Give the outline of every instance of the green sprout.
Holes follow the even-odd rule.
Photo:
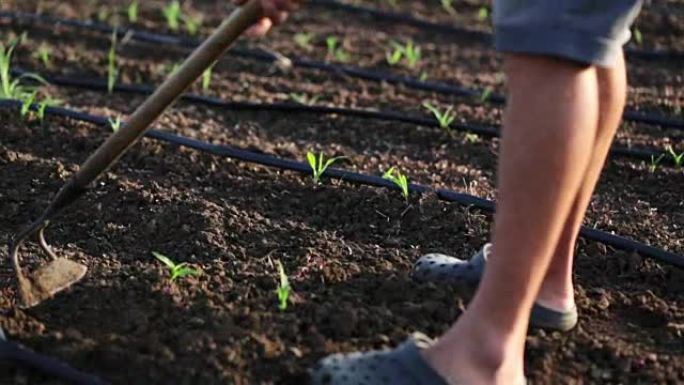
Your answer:
[[[106,23],[108,19],[110,14],[109,10],[106,6],[102,6],[98,8],[97,15],[97,20],[102,23]]]
[[[344,48],[340,46],[342,45],[338,45],[339,42],[337,38],[333,36],[326,37],[326,43],[328,52],[328,56],[336,59],[341,62],[346,62],[350,60],[350,54],[344,50]]]
[[[118,132],[122,125],[122,121],[119,115],[115,118],[109,118],[108,121],[109,125],[113,132]]]
[[[656,158],[655,155],[651,155],[651,162],[649,167],[649,171],[653,174],[656,170],[659,164],[662,160],[664,158],[665,154],[662,154]]]
[[[405,46],[405,55],[407,63],[410,68],[414,68],[417,65],[421,58],[421,50],[419,46],[414,46],[413,42],[410,39]]]
[[[117,80],[118,75],[117,60],[116,56],[117,36],[117,31],[115,30],[112,34],[111,39],[111,43],[110,48],[107,55],[107,88],[110,95],[113,91]]]
[[[316,95],[310,97],[303,93],[297,93],[291,92],[293,93],[289,93],[289,98],[295,102],[299,104],[306,105],[313,105],[318,101],[320,97]]]
[[[684,151],[681,152],[683,153],[678,154],[676,153],[672,147],[673,146],[669,146],[667,149],[668,153],[672,158],[676,167],[679,168],[683,167],[684,161]]]
[[[51,63],[50,59],[51,49],[45,42],[42,42],[39,47],[37,51],[32,54],[32,57],[40,60],[44,66],[44,67],[49,68],[51,67]]]
[[[428,74],[428,73],[424,71],[420,73],[419,80],[423,82],[427,80],[429,75]]]
[[[441,5],[444,10],[448,13],[452,15],[456,13],[454,8],[453,5],[453,0],[441,0]]]
[[[409,187],[408,178],[403,174],[399,171],[396,171],[394,167],[390,167],[383,175],[383,178],[392,182],[400,188],[402,195],[406,201],[408,201],[409,195]]]
[[[138,21],[139,9],[139,4],[138,0],[134,0],[128,5],[127,9],[127,13],[128,19],[130,23],[135,23]]]
[[[387,53],[386,57],[387,61],[390,65],[394,65],[398,63],[403,59],[405,59],[406,63],[409,68],[413,68],[417,65],[421,58],[421,48],[415,45],[412,40],[408,40],[405,44],[402,44],[394,41],[390,43],[392,44],[393,51]]]
[[[205,70],[202,75],[202,89],[206,92],[209,88],[211,83],[213,70],[215,64]]]
[[[635,41],[637,45],[642,45],[643,43],[643,36],[639,28],[635,27],[633,30],[633,33]]]
[[[311,51],[313,47],[312,45],[312,41],[315,36],[313,33],[307,32],[299,32],[301,33],[296,33],[294,36],[294,40],[297,45],[307,51]]]
[[[399,63],[403,57],[403,47],[399,44],[395,42],[392,42],[393,50],[394,51],[388,52],[386,55],[386,59],[389,65],[395,65]]]
[[[493,89],[490,87],[486,87],[482,92],[479,99],[480,103],[484,103],[488,101],[491,96],[493,92]]]
[[[326,160],[324,154],[321,152],[317,158],[313,152],[309,151],[307,154],[307,159],[310,166],[312,170],[312,173],[314,184],[320,184],[321,177],[325,172],[330,165],[339,160],[346,157],[334,157]]]
[[[171,259],[160,253],[152,251],[154,257],[165,265],[169,269],[170,275],[170,281],[172,282],[179,278],[183,278],[189,276],[197,276],[201,273],[196,269],[187,267],[188,263],[180,263],[178,264],[172,261]]]
[[[180,69],[181,65],[181,63],[177,62],[176,63],[170,64],[171,63],[167,63],[164,65],[164,69],[167,73],[168,71],[168,76],[172,76],[174,74]]]
[[[32,107],[37,95],[37,91],[33,91],[31,94],[26,96],[22,101],[20,112],[21,117],[24,118],[28,119]]]
[[[182,13],[181,8],[180,2],[178,0],[174,0],[162,9],[162,12],[166,20],[168,28],[172,31],[178,31],[180,26],[180,21]]]
[[[480,137],[477,134],[473,133],[466,133],[465,136],[465,140],[469,143],[474,144],[479,142],[480,141]]]
[[[398,0],[387,0],[387,2],[392,8],[396,8],[398,5]]]
[[[478,17],[477,15],[478,20],[482,22],[486,21],[489,17],[489,9],[485,6],[483,6],[479,9],[478,13]]]
[[[28,98],[37,90],[37,86],[27,85],[23,83],[23,79],[31,79],[43,84],[48,84],[41,76],[31,73],[25,73],[14,79],[11,74],[11,62],[13,53],[17,43],[15,42],[6,47],[3,43],[0,43],[0,98],[24,100]]]
[[[197,35],[201,26],[202,26],[203,20],[202,16],[183,16],[182,19],[183,19],[186,31],[192,36]]]
[[[427,109],[431,112],[438,122],[440,127],[441,128],[449,131],[451,123],[455,120],[455,116],[452,112],[453,107],[449,107],[443,111],[440,110],[435,106],[427,102],[423,103],[423,107]]]
[[[47,107],[50,107],[59,105],[63,103],[63,101],[59,99],[55,99],[48,96],[39,102],[36,111],[36,113],[40,121],[44,121],[45,114]]]
[[[277,259],[276,264],[278,269],[279,279],[279,285],[276,291],[277,293],[279,304],[279,310],[284,311],[287,309],[289,298],[291,291],[291,287],[283,266],[281,262]]]

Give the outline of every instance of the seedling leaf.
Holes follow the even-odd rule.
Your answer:
[[[291,288],[289,281],[282,264],[278,259],[276,263],[278,269],[279,279],[279,285],[277,289],[277,293],[279,304],[279,310],[283,311],[287,309]]]

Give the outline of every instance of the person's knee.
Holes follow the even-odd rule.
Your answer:
[[[627,96],[627,82],[624,58],[620,58],[619,62],[614,67],[608,68],[598,68],[597,73],[599,96],[599,103],[601,119],[599,126],[599,133],[604,132],[612,137],[623,111]]]

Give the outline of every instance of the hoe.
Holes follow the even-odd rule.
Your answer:
[[[23,308],[32,307],[77,283],[85,276],[87,270],[86,266],[56,255],[45,240],[44,231],[53,217],[87,191],[91,183],[120,158],[125,151],[138,141],[153,122],[208,68],[219,59],[221,55],[248,27],[256,22],[263,13],[257,0],[252,0],[235,10],[210,37],[189,56],[180,68],[161,85],[129,118],[122,128],[114,133],[82,164],[80,168],[58,192],[38,219],[16,235],[9,245],[9,256],[14,268],[18,284],[19,306]],[[22,272],[19,260],[19,249],[26,239],[36,235],[40,246],[52,261],[27,275]]]

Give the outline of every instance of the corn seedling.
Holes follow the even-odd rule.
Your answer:
[[[662,154],[656,158],[655,155],[651,155],[651,162],[649,167],[649,171],[653,174],[656,170],[659,164],[662,160],[664,158],[665,154]]]
[[[320,184],[321,177],[325,172],[330,165],[339,160],[345,157],[334,157],[326,160],[324,154],[320,151],[318,159],[314,153],[309,151],[307,154],[307,159],[310,166],[312,170],[312,175],[314,184]]]
[[[449,131],[451,123],[455,120],[455,116],[452,112],[453,107],[449,107],[443,111],[427,102],[423,103],[423,107],[429,110],[433,115],[438,122],[440,127],[441,128]]]
[[[387,53],[386,55],[386,59],[389,65],[394,65],[398,64],[401,60],[403,56],[403,46],[395,42],[392,42],[393,49],[392,51]]]
[[[40,83],[47,84],[47,82],[41,77],[35,74],[29,73],[24,74],[14,79],[11,74],[11,64],[12,56],[16,46],[16,42],[6,47],[3,43],[0,43],[0,98],[11,99],[16,99],[24,101],[36,92],[37,87],[35,86],[23,84],[22,80],[27,79],[32,79]]]
[[[387,61],[390,65],[394,65],[398,63],[404,58],[406,63],[409,68],[413,68],[417,65],[421,58],[421,49],[412,42],[412,40],[408,40],[405,44],[401,44],[397,42],[391,42],[392,47],[393,51],[387,53],[386,57]]]
[[[169,258],[157,252],[152,252],[154,257],[165,265],[169,269],[170,275],[170,281],[172,282],[179,278],[183,278],[189,276],[197,276],[200,274],[198,270],[193,268],[187,267],[187,263],[180,263],[178,264],[174,262]]]
[[[107,6],[102,6],[98,8],[97,15],[97,20],[102,23],[106,23],[108,21],[110,14],[110,12]]]
[[[181,16],[182,14],[180,2],[176,0],[174,0],[166,6],[161,10],[166,20],[168,28],[172,31],[179,31]]]
[[[283,266],[281,262],[277,259],[276,264],[278,269],[279,279],[279,285],[276,291],[277,293],[279,304],[279,310],[284,311],[287,309],[289,298],[291,291],[291,287]]]
[[[639,28],[635,27],[633,30],[633,34],[635,41],[637,45],[642,45],[643,43],[643,36]]]
[[[452,15],[455,14],[455,10],[453,6],[453,0],[441,0],[441,5],[444,10],[448,13]]]
[[[410,39],[405,46],[405,55],[407,63],[410,68],[414,68],[417,65],[421,58],[421,49],[416,44],[415,47],[413,43]]]
[[[37,116],[41,122],[42,121],[44,120],[45,114],[47,107],[50,107],[59,105],[63,103],[62,100],[58,99],[54,99],[49,96],[39,102],[36,111]]]
[[[465,135],[465,139],[468,143],[473,144],[477,143],[480,141],[480,137],[477,134],[473,133],[466,133]]]
[[[345,62],[349,61],[350,57],[349,53],[344,50],[338,43],[338,38],[331,36],[326,39],[326,43],[328,52],[328,56],[336,59],[341,62]]]
[[[32,107],[37,95],[37,91],[34,91],[24,99],[23,98],[20,113],[21,117],[24,118],[28,119]]]
[[[482,22],[486,21],[489,17],[489,9],[485,6],[484,6],[479,9],[477,19]]]
[[[110,48],[108,52],[107,59],[107,88],[110,95],[113,91],[118,75],[117,60],[116,56],[117,36],[117,31],[115,30],[112,34],[111,39],[111,43]]]
[[[420,73],[419,80],[424,82],[425,81],[428,79],[428,73],[424,71]]]
[[[203,72],[202,77],[202,88],[205,92],[209,89],[211,82],[214,65],[212,65]]]
[[[491,87],[486,87],[482,92],[479,99],[480,103],[484,103],[488,101],[491,96],[493,91]]]
[[[290,93],[289,96],[290,99],[299,104],[306,105],[313,105],[319,100],[319,96],[315,95],[310,97],[303,93]]]
[[[409,195],[409,187],[408,178],[403,174],[399,171],[396,171],[394,167],[390,167],[383,175],[383,178],[392,182],[401,189],[402,196],[408,201]]]
[[[294,36],[294,40],[297,45],[307,51],[311,51],[313,47],[312,45],[312,41],[315,36],[313,33],[307,32],[299,32],[301,33],[296,33]]]
[[[181,63],[177,63],[169,64],[168,63],[163,66],[164,70],[169,74],[166,76],[170,76],[176,73],[180,67],[181,65]]]
[[[139,5],[138,0],[134,0],[130,2],[127,8],[127,12],[128,20],[131,23],[136,23],[138,20],[139,9]]]
[[[194,36],[198,33],[204,19],[200,16],[183,16],[182,19],[183,19],[186,31],[192,36]]]
[[[677,168],[681,168],[683,166],[684,162],[684,151],[681,152],[683,153],[677,154],[674,150],[670,145],[667,150],[669,155],[672,157],[674,163]]]
[[[37,51],[32,54],[32,57],[40,60],[44,66],[44,67],[49,68],[51,67],[51,63],[50,58],[51,50],[49,46],[44,42],[42,42]]]
[[[392,8],[396,8],[398,4],[398,0],[387,0],[387,2]]]
[[[108,122],[112,131],[115,132],[119,131],[120,127],[121,129],[122,122],[121,118],[118,116],[115,118],[110,118],[109,117]]]

